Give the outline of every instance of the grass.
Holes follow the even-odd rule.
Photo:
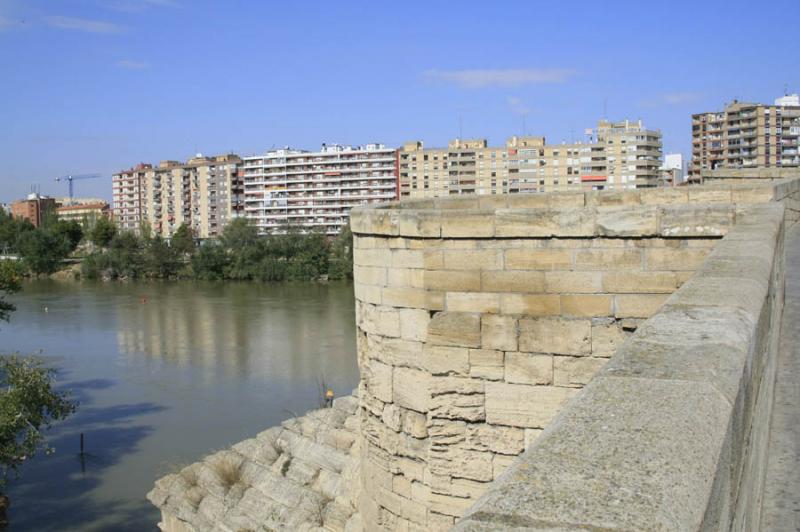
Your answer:
[[[240,457],[230,454],[226,454],[209,461],[208,466],[216,476],[225,490],[227,491],[242,480],[242,471],[243,461]]]

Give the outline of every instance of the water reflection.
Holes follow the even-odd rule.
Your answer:
[[[11,324],[0,326],[0,339],[5,349],[29,353],[42,349],[50,364],[60,368],[60,382],[74,391],[81,404],[78,413],[51,433],[57,452],[26,465],[21,479],[11,487],[11,530],[153,530],[158,514],[143,498],[157,476],[248,436],[317,405],[317,381],[323,377],[339,394],[349,392],[357,383],[352,285],[278,285],[198,283],[85,284],[42,281],[26,285],[15,301],[18,307]],[[85,434],[87,456],[79,460],[80,433]]]

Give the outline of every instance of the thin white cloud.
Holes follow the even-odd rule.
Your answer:
[[[521,100],[521,98],[514,96],[509,96],[506,98],[506,102],[513,113],[518,115],[523,116],[527,115],[531,113],[532,109]]]
[[[676,106],[695,102],[701,99],[704,95],[700,92],[686,91],[678,91],[659,95],[655,97],[642,100],[638,102],[641,107],[655,108],[669,106]]]
[[[0,16],[0,31],[8,30],[22,27],[25,23],[24,21],[12,19],[6,17]]]
[[[46,18],[47,25],[62,29],[79,31],[88,33],[101,34],[112,34],[121,32],[122,28],[114,23],[102,21],[78,18],[62,16],[51,16]]]
[[[117,67],[130,70],[141,70],[150,68],[150,63],[144,61],[130,60],[120,60],[115,63]]]
[[[442,70],[432,69],[423,73],[423,77],[428,80],[455,84],[460,87],[465,88],[510,87],[517,87],[536,84],[557,84],[564,83],[575,74],[574,70],[564,69],[519,68],[521,69],[483,69],[461,70]]]
[[[103,7],[117,11],[134,13],[143,11],[150,7],[178,7],[179,5],[176,0],[100,0],[99,4]]]

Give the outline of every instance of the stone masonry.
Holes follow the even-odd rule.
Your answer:
[[[311,413],[235,446],[231,451],[247,473],[241,488],[219,489],[220,479],[213,476],[217,454],[159,482],[148,498],[162,509],[162,529],[169,532],[204,530],[449,530],[484,495],[497,491],[498,501],[518,499],[496,489],[498,478],[540,446],[554,418],[578,400],[582,389],[608,366],[623,345],[647,345],[650,340],[630,341],[676,292],[692,293],[695,272],[701,270],[721,240],[759,204],[782,200],[787,212],[798,212],[798,196],[775,198],[782,188],[760,183],[617,192],[474,196],[412,201],[352,210],[358,358],[361,380],[356,396],[339,401],[330,414]],[[718,267],[737,268],[721,250]],[[478,519],[473,529],[485,529]]]

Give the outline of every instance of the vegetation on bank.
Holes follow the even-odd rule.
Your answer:
[[[85,278],[168,279],[239,280],[278,282],[352,278],[352,236],[348,228],[332,241],[319,233],[303,234],[290,228],[282,235],[260,236],[256,228],[244,219],[237,219],[228,224],[219,239],[206,241],[198,247],[189,228],[184,225],[177,230],[170,242],[143,229],[141,237],[129,232],[118,232],[105,242],[94,241],[98,249],[83,260],[82,271]]]
[[[125,231],[119,231],[114,223],[104,218],[97,219],[85,231],[79,223],[60,221],[49,213],[41,227],[36,228],[26,220],[14,218],[0,210],[0,253],[19,256],[17,274],[44,275],[51,274],[62,268],[65,259],[82,255],[81,275],[88,279],[182,279],[266,281],[270,282],[352,278],[352,235],[347,227],[333,240],[320,233],[304,234],[290,227],[282,235],[260,236],[256,228],[243,219],[236,219],[226,226],[220,239],[206,241],[198,246],[189,226],[182,225],[168,242],[144,226],[139,235]]]
[[[0,358],[0,493],[4,491],[7,483],[17,475],[21,466],[39,452],[52,452],[45,439],[44,432],[56,421],[64,419],[75,411],[77,404],[66,394],[55,389],[55,371],[47,367],[37,358],[2,354]],[[19,269],[16,263],[0,260],[0,320],[8,321],[15,307],[6,298],[20,289]],[[8,506],[8,497],[0,495],[0,527],[7,525],[6,510]]]

